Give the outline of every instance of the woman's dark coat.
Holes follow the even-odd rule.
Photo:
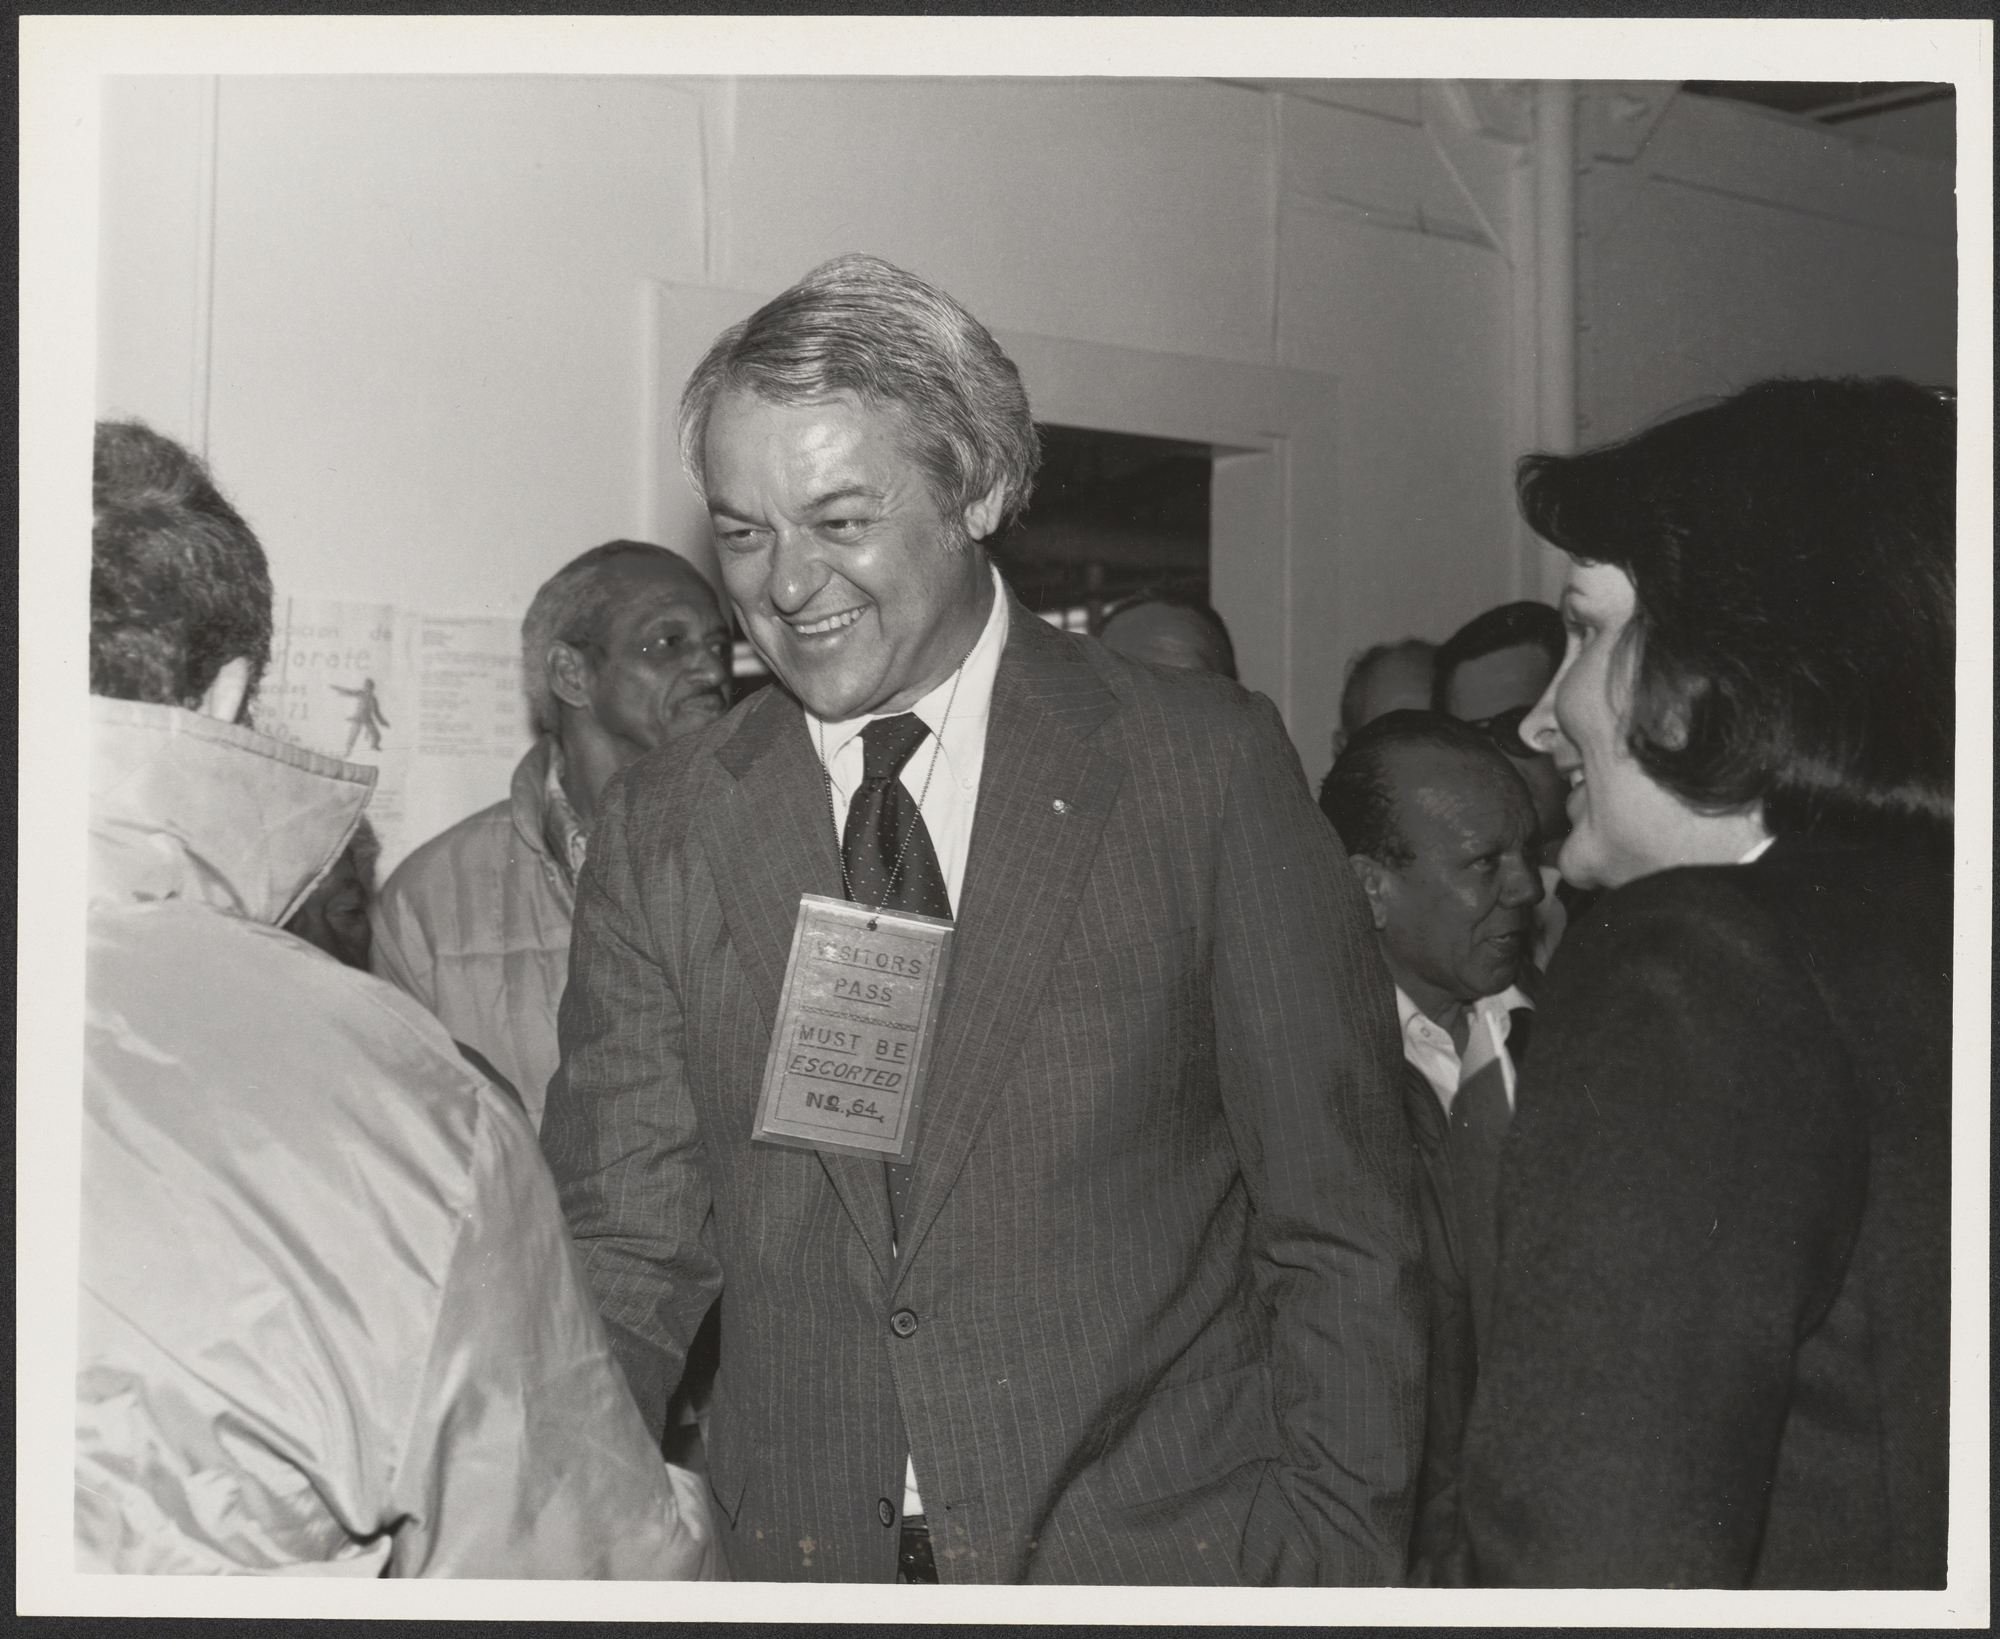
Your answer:
[[[1483,1355],[1465,1455],[1464,1508],[1480,1581],[1525,1585],[1940,1587],[1945,1573],[1949,1313],[1952,882],[1945,858],[1782,839],[1752,866],[1671,870],[1621,888],[1568,936],[1549,973],[1500,1181],[1500,1261],[1495,1336]]]

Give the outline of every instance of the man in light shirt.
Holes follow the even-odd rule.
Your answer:
[[[1146,1584],[1383,1583],[1401,1580],[1419,1457],[1425,1288],[1393,1011],[1360,897],[1270,702],[1216,676],[1134,662],[1036,619],[1004,588],[981,546],[1027,504],[1038,447],[1019,373],[984,328],[944,292],[873,257],[844,257],[817,270],[719,339],[691,378],[680,408],[684,464],[708,508],[730,602],[778,680],[712,727],[636,763],[609,784],[579,889],[571,975],[542,1137],[601,1306],[641,1405],[658,1417],[702,1310],[723,1291],[726,1345],[710,1417],[708,1467],[732,1571],[742,1579]],[[875,1087],[882,951],[868,980],[831,976],[810,1008],[787,981],[847,948],[804,932],[831,914],[950,942],[908,1151],[865,1153],[866,1126],[812,1148],[770,1125],[785,1066]]]
[[[1476,1369],[1476,1341],[1486,1328],[1497,1249],[1493,1206],[1499,1148],[1513,1109],[1516,1069],[1528,1032],[1534,911],[1544,892],[1537,867],[1535,806],[1522,777],[1486,735],[1437,713],[1404,710],[1375,719],[1350,741],[1324,783],[1320,805],[1341,836],[1369,905],[1383,956],[1394,983],[1407,1067],[1405,1105],[1425,1168],[1426,1230],[1433,1276],[1430,1410],[1413,1575],[1419,1581],[1454,1581],[1458,1448]]]

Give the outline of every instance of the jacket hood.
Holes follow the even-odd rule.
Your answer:
[[[297,908],[351,839],[376,781],[376,770],[334,759],[182,708],[93,696],[90,788],[90,899],[93,904],[188,899],[259,922],[279,924]]]

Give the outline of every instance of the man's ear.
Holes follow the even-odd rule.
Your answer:
[[[990,536],[998,526],[1003,509],[1004,480],[998,480],[986,493],[969,504],[962,515],[967,534],[975,542]]]
[[[559,701],[574,708],[587,709],[591,706],[591,667],[579,650],[565,641],[558,640],[551,643],[545,659],[546,674],[551,691]]]
[[[251,679],[251,664],[247,657],[238,656],[224,663],[203,695],[196,709],[202,714],[230,724],[239,721],[248,693]]]
[[[1387,906],[1385,896],[1388,889],[1388,871],[1372,857],[1357,853],[1349,856],[1350,866],[1369,904],[1373,925],[1378,932],[1387,926]]]

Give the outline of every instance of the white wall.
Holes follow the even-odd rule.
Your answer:
[[[207,348],[202,332],[211,308],[206,280],[212,222],[205,205],[212,173],[212,146],[204,120],[212,115],[212,82],[179,78],[110,80],[103,101],[103,171],[100,197],[98,400],[102,412],[140,414],[166,435],[198,446],[205,435]]]
[[[1439,636],[1481,609],[1519,595],[1507,470],[1517,432],[1508,413],[1515,346],[1511,328],[1512,276],[1505,249],[1467,197],[1414,104],[1400,117],[1288,98],[1283,101],[1284,179],[1277,345],[1286,365],[1325,373],[1337,383],[1337,517],[1326,520],[1326,550],[1342,559],[1343,616],[1328,651],[1318,658],[1336,695],[1346,655],[1372,642],[1411,634]]]
[[[1289,403],[1320,382],[1333,413],[1263,430],[1303,502],[1262,540],[1229,533],[1231,595],[1287,600],[1245,656],[1246,673],[1281,701],[1311,777],[1322,773],[1343,660],[1360,645],[1413,631],[1438,638],[1477,610],[1540,585],[1511,503],[1510,462],[1534,436],[1520,409],[1534,360],[1529,87],[1407,82],[744,80],[331,77],[110,82],[106,99],[100,401],[201,442],[267,545],[281,591],[512,617],[551,570],[594,541],[668,527],[673,474],[658,360],[688,356],[709,338],[651,334],[662,287],[715,291],[720,307],[773,293],[827,254],[872,250],[935,278],[998,331],[1113,350],[1135,381],[1154,356],[1184,396],[1212,360],[1233,406]],[[1859,154],[1853,141],[1663,94],[1635,144],[1605,89],[1586,89],[1579,118],[1586,436],[1621,428],[1724,378],[1776,369],[1885,368],[1939,377],[1950,361],[1949,167],[1918,156]]]
[[[720,251],[712,283],[775,293],[829,255],[857,249],[878,253],[941,284],[990,326],[1233,361],[1271,362],[1275,255],[1272,114],[1267,97],[1206,81],[845,81],[838,84],[750,79],[738,82],[718,215]]]
[[[640,335],[646,279],[701,277],[699,105],[689,91],[659,80],[363,78],[223,79],[217,107],[209,459],[266,544],[282,592],[393,601],[438,611],[517,615],[545,576],[585,546],[636,530],[642,511],[638,410],[646,366]],[[190,338],[167,328],[145,337],[160,271],[180,281],[189,231],[177,218],[105,243],[101,388],[106,409],[144,414],[170,432],[186,426],[167,388],[196,368],[177,359]],[[118,199],[144,192],[141,170],[158,167],[132,109],[146,107],[180,148],[201,83],[114,84],[106,168]]]
[[[1845,137],[1837,130],[1764,110],[1643,87],[1595,90],[1582,108],[1578,213],[1581,326],[1579,422],[1585,444],[1623,436],[1662,412],[1701,395],[1726,393],[1770,374],[1899,374],[1940,385],[1956,377],[1956,262],[1952,168],[1946,160]],[[1617,110],[1641,98],[1649,107],[1635,121],[1620,121]]]

